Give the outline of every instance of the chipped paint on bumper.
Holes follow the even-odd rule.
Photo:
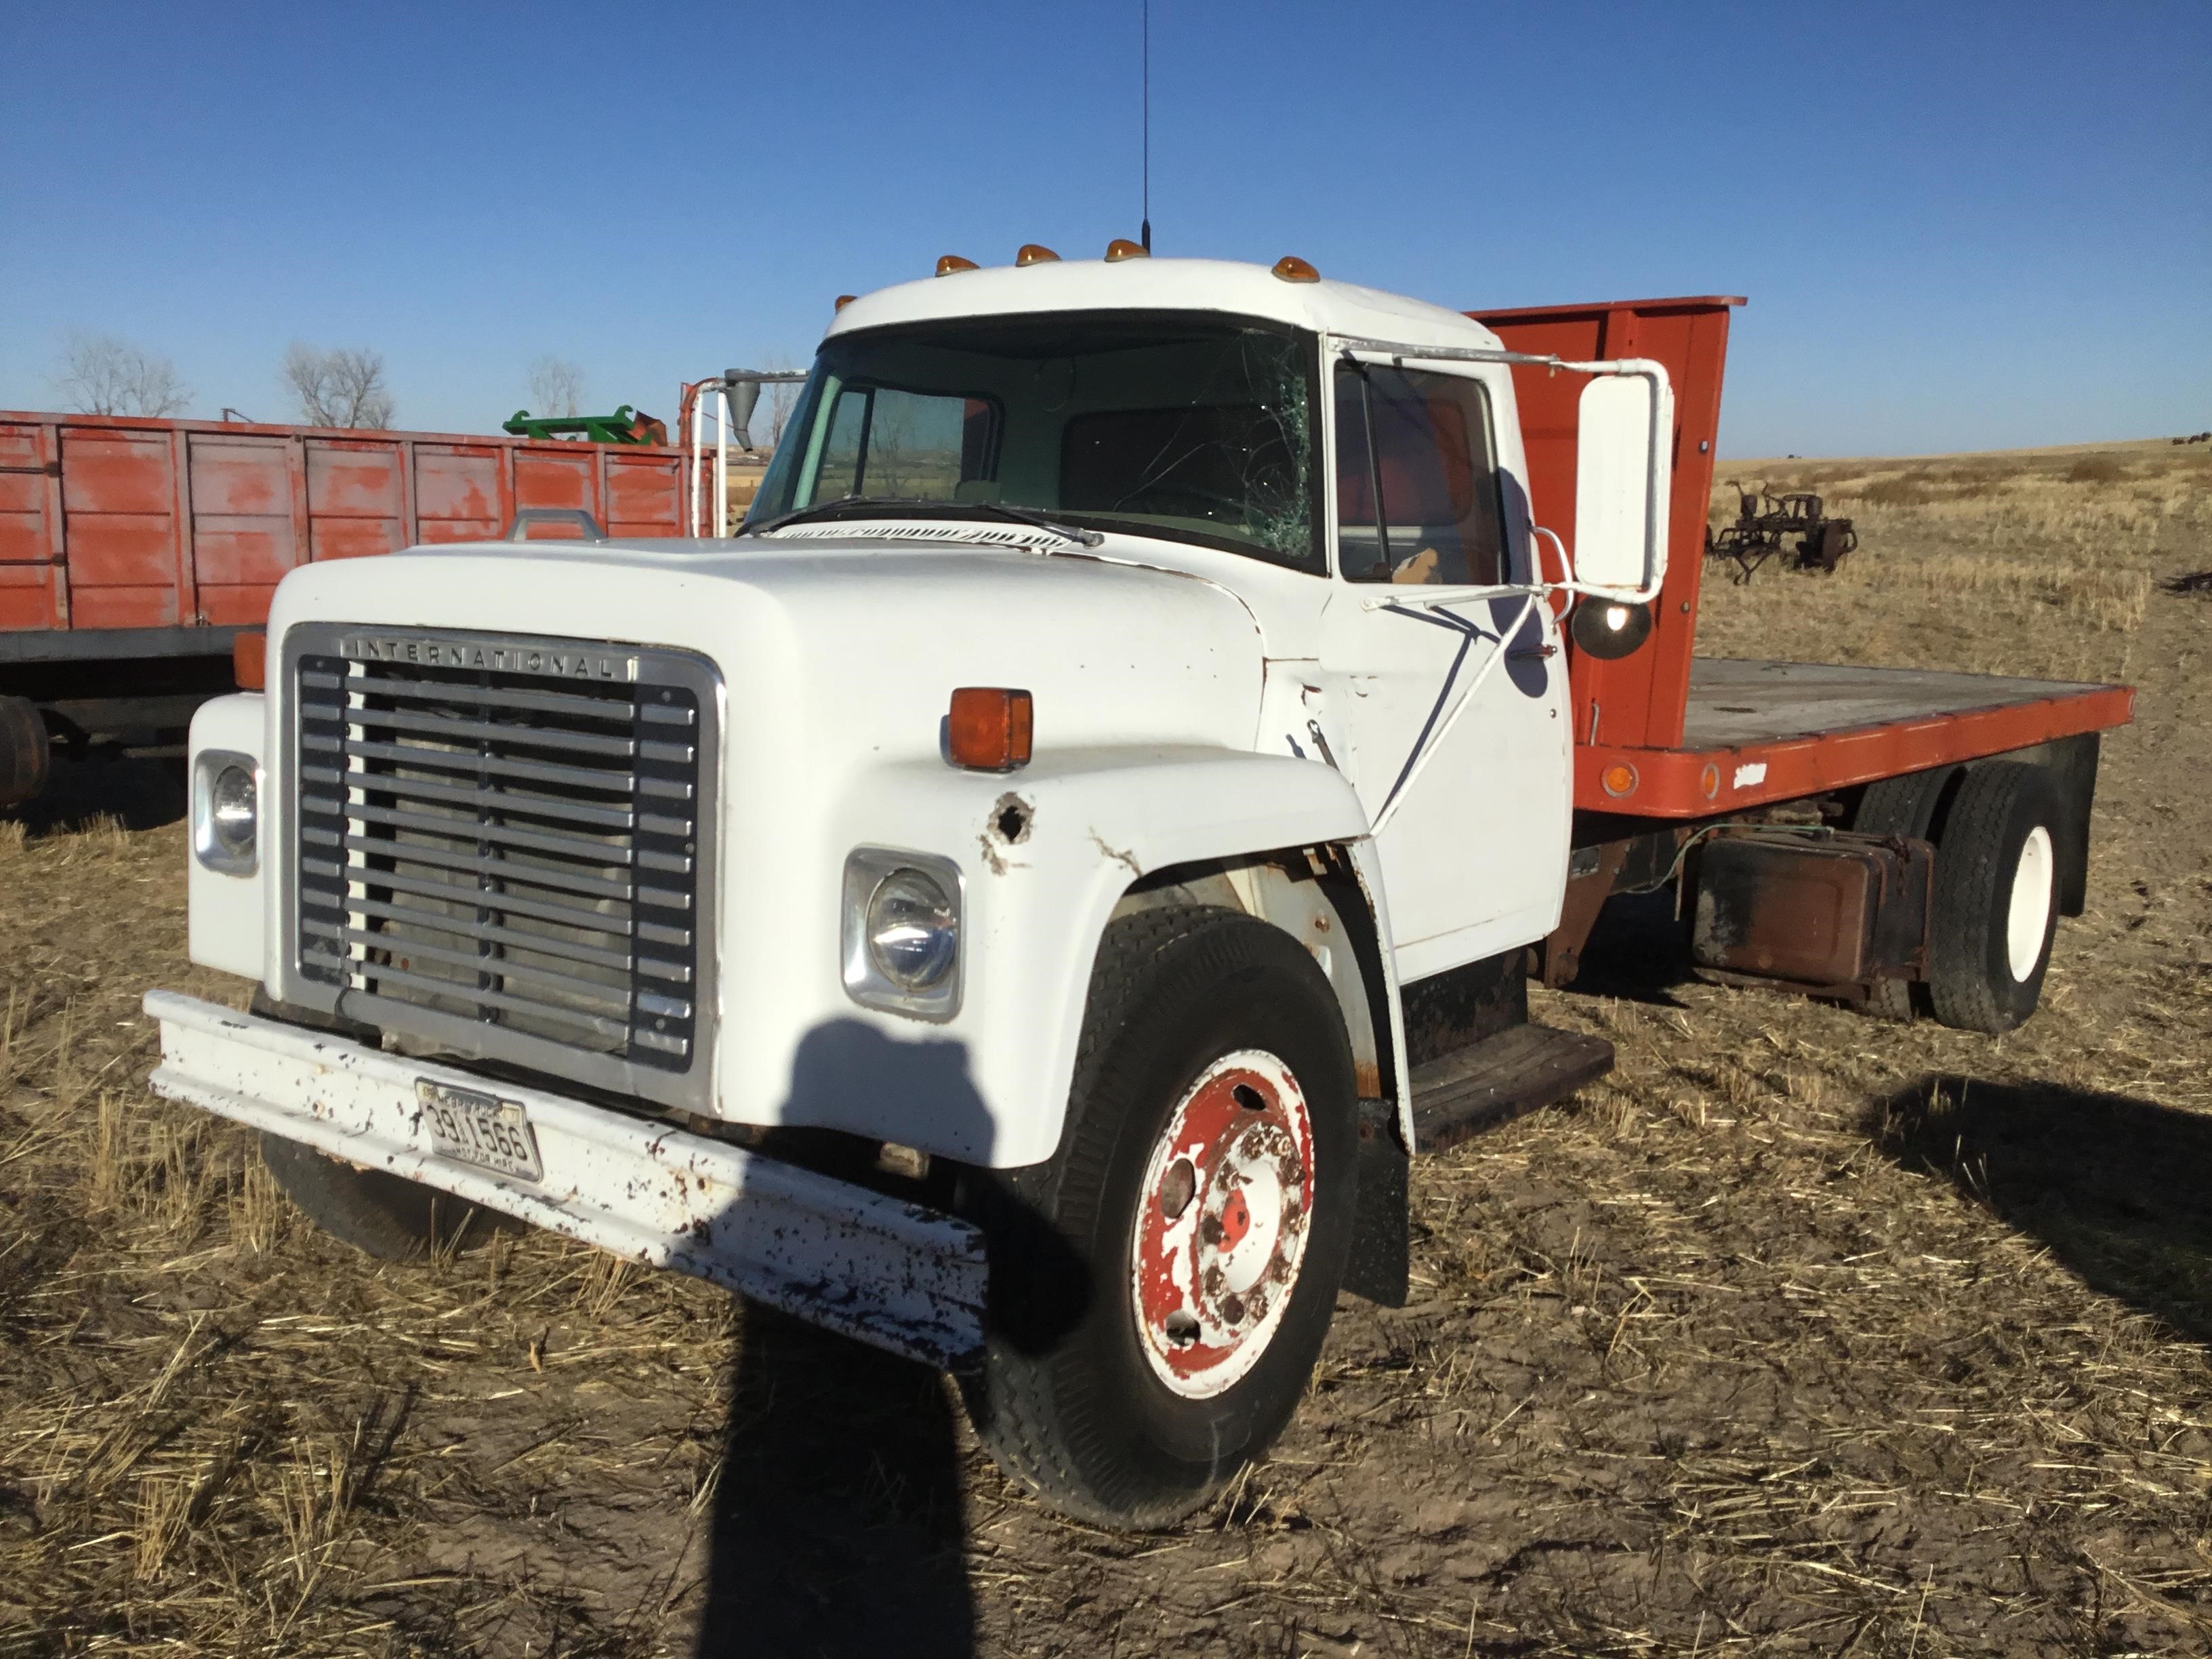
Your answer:
[[[690,1273],[884,1349],[948,1369],[972,1361],[981,1347],[986,1267],[982,1235],[968,1223],[760,1155],[534,1088],[497,1083],[447,1064],[415,1060],[169,992],[152,991],[143,1006],[162,1028],[162,1061],[149,1080],[156,1093],[307,1145],[359,1166],[381,1169],[644,1263]],[[416,1083],[422,1079],[522,1103],[535,1132],[546,1174],[535,1184],[459,1163],[435,1153],[417,1101]]]

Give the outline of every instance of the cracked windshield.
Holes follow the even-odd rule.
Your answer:
[[[1288,330],[1151,313],[945,323],[843,337],[825,343],[749,517],[757,525],[794,511],[869,513],[862,502],[897,499],[901,512],[957,519],[963,504],[1018,507],[1080,527],[1185,539],[1310,570],[1323,568],[1313,504],[1312,343]]]

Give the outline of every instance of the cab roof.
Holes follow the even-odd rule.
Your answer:
[[[1115,262],[1071,259],[962,270],[885,288],[855,299],[838,312],[824,338],[888,325],[988,315],[1117,310],[1213,312],[1262,319],[1322,332],[1425,344],[1496,348],[1499,341],[1490,330],[1455,310],[1333,279],[1286,282],[1257,264],[1196,258],[1133,258]]]

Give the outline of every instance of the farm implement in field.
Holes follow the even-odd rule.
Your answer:
[[[1740,499],[1738,519],[1717,532],[1707,527],[1705,550],[1706,558],[1729,560],[1737,567],[1736,583],[1746,583],[1766,561],[1786,553],[1792,569],[1831,572],[1858,542],[1850,520],[1825,517],[1821,496],[1806,491],[1776,495],[1765,489],[1747,490],[1732,482]],[[1794,549],[1784,546],[1794,537]]]

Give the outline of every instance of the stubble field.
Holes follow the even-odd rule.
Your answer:
[[[240,1133],[146,1092],[155,1041],[137,1004],[155,983],[234,1000],[240,988],[185,963],[181,799],[157,768],[84,766],[31,817],[0,821],[0,1655],[1132,1655],[2187,1654],[2212,1642],[2212,848],[2202,804],[2212,767],[2212,598],[2165,593],[2156,579],[2212,566],[2212,447],[2154,445],[1929,460],[1723,465],[1747,482],[1820,489],[1860,525],[1862,549],[1826,578],[1769,568],[1741,587],[1711,572],[1699,638],[1706,652],[2133,682],[2138,722],[2106,740],[2087,915],[2063,923],[2041,1014],[1996,1041],[1689,980],[1638,915],[1608,918],[1613,956],[1571,992],[1537,994],[1540,1018],[1607,1035],[1620,1068],[1574,1101],[1415,1168],[1415,1296],[1402,1311],[1346,1302],[1310,1395],[1273,1456],[1222,1501],[1171,1534],[1120,1537],[1057,1521],[999,1479],[935,1376],[547,1236],[509,1236],[414,1267],[369,1263],[294,1216]]]

